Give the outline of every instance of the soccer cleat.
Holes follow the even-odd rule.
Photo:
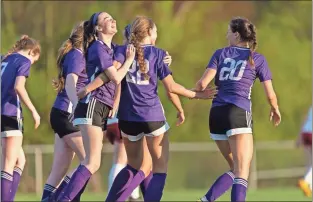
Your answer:
[[[309,184],[302,179],[301,178],[298,182],[298,185],[301,190],[302,190],[305,195],[305,196],[310,197],[312,197],[312,190],[310,188]]]

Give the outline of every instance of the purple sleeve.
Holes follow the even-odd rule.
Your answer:
[[[259,57],[255,58],[255,62],[256,74],[260,81],[261,82],[267,81],[268,80],[272,80],[272,75],[267,62],[264,56],[260,55]]]
[[[217,69],[219,57],[219,55],[218,51],[215,51],[209,62],[207,66],[207,68],[216,69]]]
[[[73,73],[79,76],[82,71],[83,73],[84,67],[85,69],[85,64],[83,56],[81,53],[74,53],[68,56],[70,57],[68,61],[69,61],[67,70],[66,75],[66,76],[71,73]]]
[[[30,72],[30,68],[31,66],[30,62],[25,62],[27,63],[24,63],[18,66],[17,68],[17,72],[16,76],[25,76],[27,78],[29,76]]]
[[[119,46],[115,49],[114,56],[114,60],[122,64],[125,62],[126,58],[126,46]]]
[[[157,73],[159,80],[162,80],[169,75],[172,74],[171,70],[170,70],[168,65],[164,63],[164,60],[163,62],[165,55],[166,57],[166,53],[164,51],[160,53],[159,56],[158,60]]]
[[[96,50],[96,53],[98,57],[98,60],[96,65],[101,69],[101,73],[102,72],[112,66],[113,66],[113,53],[111,54],[102,47],[100,46],[98,46]]]

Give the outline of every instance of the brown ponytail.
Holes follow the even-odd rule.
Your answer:
[[[63,68],[62,64],[64,59],[64,57],[70,50],[74,48],[78,49],[83,50],[84,36],[84,32],[87,21],[83,22],[81,22],[73,28],[69,39],[66,40],[62,45],[58,52],[57,63],[57,67],[59,71],[58,78],[53,80],[52,83],[53,86],[56,91],[61,92],[64,88],[65,83],[65,79],[63,76]]]
[[[240,36],[241,41],[244,42],[248,42],[250,50],[249,61],[251,65],[254,69],[255,65],[255,63],[253,59],[253,53],[256,49],[257,48],[257,44],[256,27],[247,19],[239,17],[236,17],[230,21],[230,26],[231,30],[233,33],[238,32]]]
[[[57,92],[61,92],[64,88],[65,82],[65,80],[63,76],[63,68],[62,63],[64,59],[64,57],[73,47],[71,42],[70,39],[67,39],[63,44],[59,50],[58,52],[57,63],[57,67],[59,71],[58,78],[53,80],[53,82],[52,84],[54,88]]]

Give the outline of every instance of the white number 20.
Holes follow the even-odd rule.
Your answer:
[[[239,81],[242,78],[247,62],[248,61],[242,60],[237,61],[231,58],[225,58],[224,60],[224,64],[227,65],[228,65],[229,62],[231,64],[228,66],[222,67],[219,75],[219,79],[220,81],[229,80]],[[238,68],[239,66],[239,71],[237,76],[235,76],[236,71]]]
[[[139,69],[139,64],[135,59],[133,62],[126,76],[126,81],[132,83],[140,85],[149,85],[149,80],[146,80],[142,79],[142,74],[147,73],[148,73],[149,69],[149,61],[145,59],[146,66],[146,70],[147,71],[143,72]],[[137,69],[138,66],[138,71]]]

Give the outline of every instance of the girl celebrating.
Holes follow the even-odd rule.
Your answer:
[[[229,164],[230,170],[218,178],[204,197],[201,198],[202,201],[214,201],[224,193],[232,186],[231,201],[245,201],[248,184],[248,179],[250,164],[252,158],[253,152],[252,119],[251,104],[251,92],[254,81],[258,78],[262,83],[270,105],[270,120],[273,120],[275,127],[279,125],[281,118],[276,96],[272,84],[272,76],[264,56],[255,52],[257,43],[256,32],[255,26],[249,21],[243,18],[235,18],[230,21],[227,34],[227,38],[230,46],[223,48],[217,50],[212,57],[203,76],[196,84],[196,90],[200,91],[205,89],[215,76],[215,84],[218,88],[218,93],[213,102],[210,113],[209,122],[211,137],[216,143],[222,154]]]

